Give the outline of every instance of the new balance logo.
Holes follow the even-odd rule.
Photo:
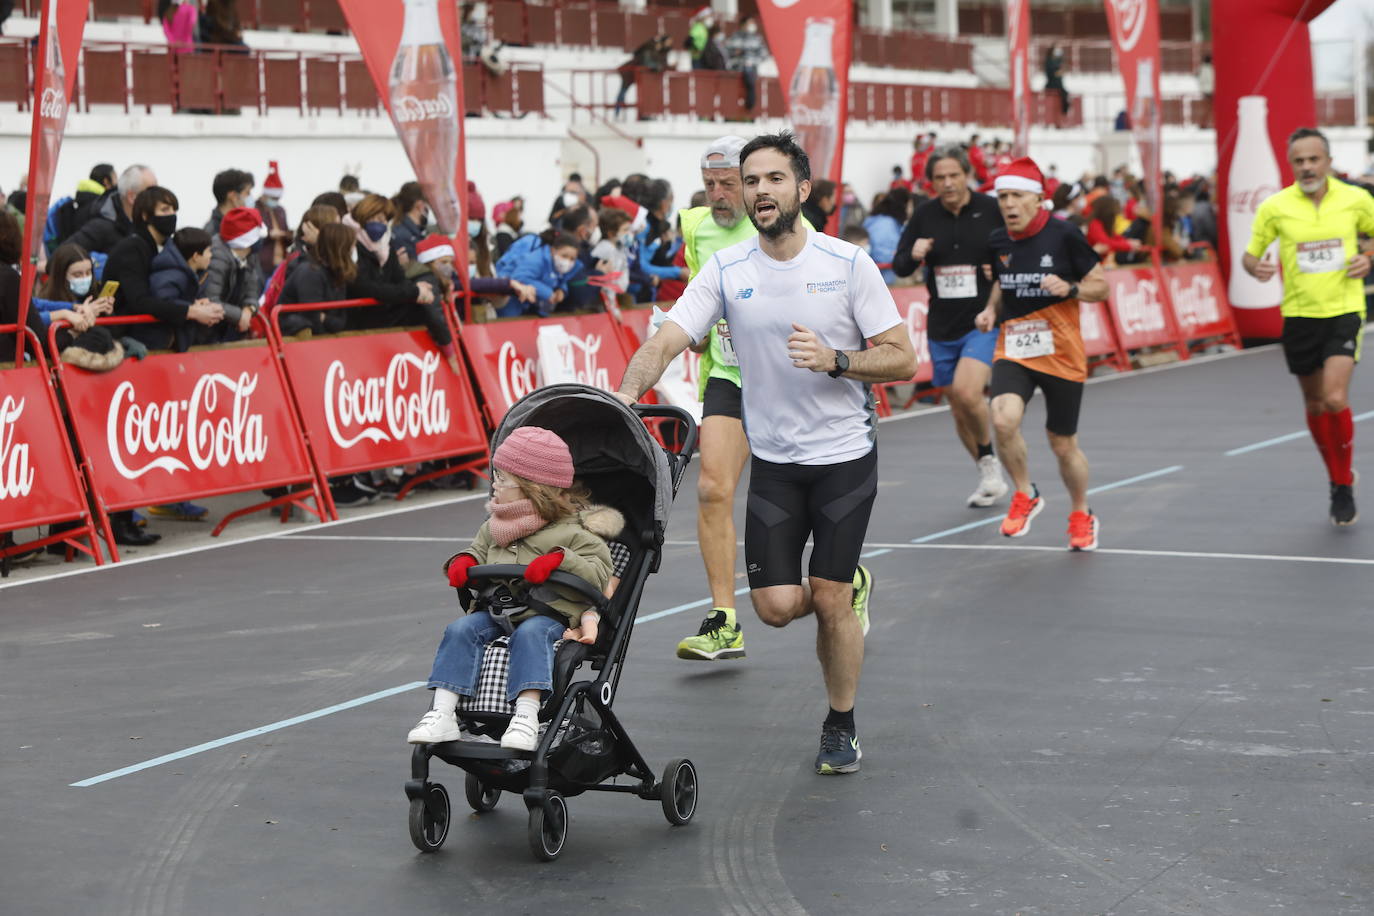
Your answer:
[[[1052,255],[1048,254],[1043,255],[1040,261],[1040,267],[1053,267],[1054,264]]]
[[[1355,349],[1355,345],[1354,341],[1346,341],[1343,348],[1352,350]]]
[[[744,288],[736,291],[734,298],[738,300],[751,298],[754,292],[754,288]]]

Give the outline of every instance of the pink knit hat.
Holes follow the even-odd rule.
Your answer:
[[[495,451],[492,461],[494,467],[534,482],[565,488],[573,485],[574,467],[570,451],[564,440],[550,430],[533,426],[519,427],[509,435]]]

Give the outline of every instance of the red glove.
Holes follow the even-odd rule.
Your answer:
[[[560,566],[564,555],[562,549],[555,549],[554,551],[536,558],[527,565],[524,575],[524,579],[533,584],[544,584],[548,579],[550,574]]]
[[[468,578],[468,569],[479,564],[476,558],[468,554],[458,554],[450,560],[447,566],[447,576],[450,585],[455,588],[460,588],[466,585]]]

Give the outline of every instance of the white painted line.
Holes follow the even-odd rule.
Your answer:
[[[1239,455],[1297,439],[1304,439],[1309,437],[1310,433],[1306,431],[1301,431],[1280,436],[1230,450],[1224,453],[1227,457]],[[1374,410],[1353,416],[1353,422],[1359,422],[1374,417]]]
[[[636,624],[645,623],[692,609],[711,605],[712,599],[710,597],[703,599],[683,604],[664,610],[650,614],[636,617]],[[746,587],[737,590],[733,593],[737,596],[748,593],[750,589]]]
[[[299,724],[425,686],[427,682],[419,681],[405,684],[302,715],[222,738],[70,784],[71,787],[87,787],[237,742]]]
[[[1305,563],[1362,566],[1374,566],[1374,559],[1312,556],[1306,555],[1280,555],[1117,548],[1097,548],[1095,554],[1193,559]],[[1068,548],[1055,546],[1002,544],[941,544],[919,543],[870,544],[895,550],[922,550],[1015,551],[1069,554]]]

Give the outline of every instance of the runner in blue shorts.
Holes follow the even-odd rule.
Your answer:
[[[967,499],[969,507],[990,507],[1009,491],[1000,463],[993,452],[986,392],[998,333],[977,331],[973,322],[987,302],[992,288],[990,234],[1004,224],[995,199],[970,189],[971,166],[963,147],[954,146],[936,151],[926,163],[926,176],[938,195],[917,208],[905,228],[894,257],[893,270],[900,277],[910,276],[923,263],[930,302],[928,317],[928,344],[934,367],[933,385],[944,389],[959,438],[977,465],[980,477],[977,489]]]

